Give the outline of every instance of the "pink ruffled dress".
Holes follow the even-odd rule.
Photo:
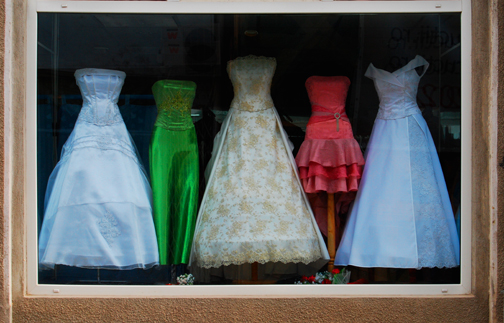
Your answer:
[[[305,140],[302,144],[296,158],[300,176],[305,192],[310,193],[326,192],[335,195],[335,214],[346,212],[349,204],[355,198],[365,161],[358,143],[354,138],[351,125],[345,111],[345,104],[350,81],[346,76],[313,76],[308,78],[305,84],[312,106],[312,114],[307,125]],[[324,203],[311,196],[312,205],[322,232],[326,234],[326,220],[327,216],[324,212]]]

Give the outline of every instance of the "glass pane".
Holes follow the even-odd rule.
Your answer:
[[[226,284],[354,282],[372,284],[409,284],[459,283],[461,101],[460,14],[177,15],[117,14],[70,14],[40,13],[38,30],[37,157],[38,172],[39,284],[177,284],[177,276],[193,274],[195,284]],[[335,268],[351,273],[325,273]]]

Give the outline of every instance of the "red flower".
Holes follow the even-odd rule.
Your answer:
[[[315,282],[315,277],[313,276],[311,276],[307,278],[308,281],[312,283]]]
[[[332,284],[331,280],[327,279],[324,279],[322,282],[322,284]]]
[[[334,274],[335,275],[340,273],[340,270],[337,268],[336,268],[332,270],[332,274]]]
[[[308,277],[306,276],[302,276],[301,281],[304,282],[308,280]]]

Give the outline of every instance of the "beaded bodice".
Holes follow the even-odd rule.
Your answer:
[[[276,59],[268,57],[250,55],[245,57],[239,57],[234,60],[228,62],[227,69],[228,73],[233,85],[234,93],[234,97],[230,107],[240,110],[251,111],[259,111],[269,109],[274,106],[270,93],[271,85],[276,66]]]
[[[125,72],[112,70],[87,68],[77,70],[75,73],[76,82],[80,89],[83,100],[83,105],[78,118],[77,122],[86,122],[102,126],[122,122],[122,118],[117,104],[119,97],[126,76]]]
[[[160,80],[153,85],[152,89],[158,110],[158,115],[154,126],[156,126],[171,130],[185,130],[194,127],[191,117],[191,108],[195,97],[196,85],[193,81],[167,80]]]
[[[416,57],[403,67],[391,73],[387,71],[376,68],[371,62],[365,74],[366,77],[373,79],[380,102],[379,109],[376,119],[397,119],[406,117],[415,114],[422,114],[417,104],[416,96],[420,79],[425,73],[429,64],[423,57],[417,55]],[[416,72],[415,67],[425,66],[421,75]]]

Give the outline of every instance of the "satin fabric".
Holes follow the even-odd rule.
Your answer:
[[[420,77],[414,67],[424,66],[424,73],[428,66],[428,62],[418,55],[414,60],[394,73],[376,69],[371,65],[366,75],[374,80],[380,99],[380,110],[374,125],[366,153],[366,164],[355,202],[351,208],[349,218],[335,260],[335,265],[352,265],[362,267],[415,268],[430,267],[453,267],[459,265],[459,242],[454,217],[438,155],[428,127],[416,104],[416,93]]]
[[[305,192],[310,193],[310,202],[320,229],[327,236],[327,198],[326,193],[335,194],[335,206],[337,242],[340,236],[339,215],[347,211],[349,205],[353,200],[358,189],[364,163],[364,159],[359,145],[353,136],[352,128],[345,110],[345,105],[347,94],[351,81],[345,76],[310,76],[305,83],[311,103],[312,114],[307,125],[305,138],[296,157],[296,162],[299,168],[299,173]]]
[[[158,109],[158,113],[151,139],[149,153],[151,177],[151,183],[153,191],[153,199],[154,219],[159,250],[160,264],[188,264],[196,220],[198,200],[199,172],[197,137],[191,117],[191,107],[195,96],[196,84],[190,81],[162,80],[154,84],[153,91]]]
[[[58,264],[89,268],[126,269],[139,268],[148,268],[158,263],[158,250],[151,210],[151,191],[146,175],[140,162],[133,142],[125,126],[117,106],[117,101],[125,76],[124,72],[95,69],[84,69],[76,71],[75,75],[83,97],[84,103],[73,131],[63,147],[61,158],[50,176],[47,188],[45,202],[45,213],[39,240],[39,261],[42,268],[53,268]]]

